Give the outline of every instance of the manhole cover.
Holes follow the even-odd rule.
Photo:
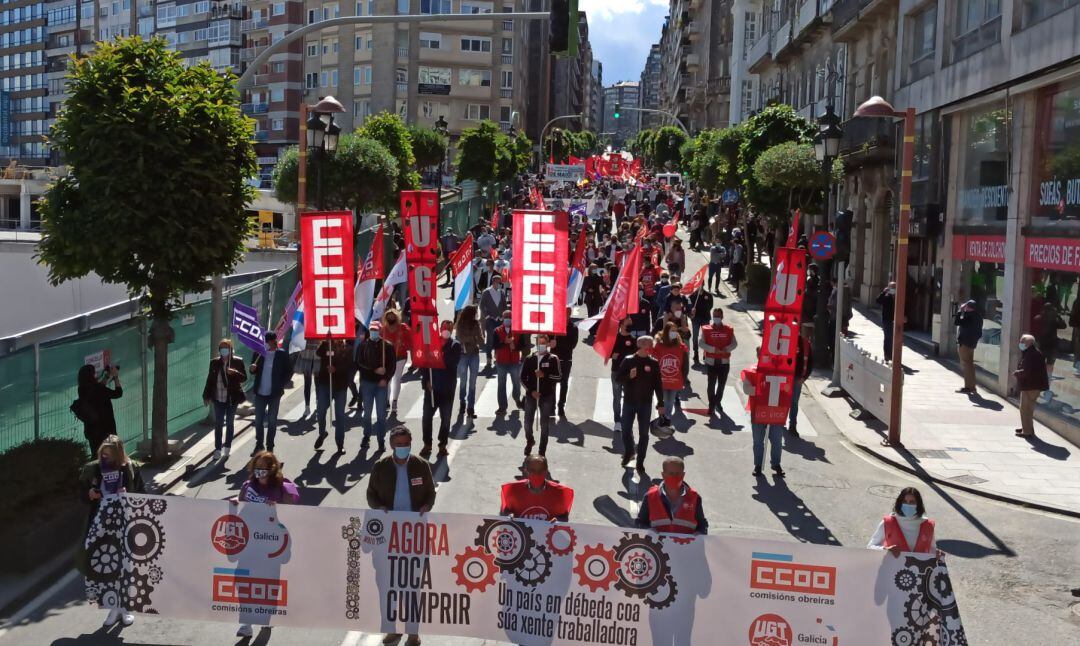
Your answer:
[[[968,485],[978,485],[987,482],[988,480],[969,474],[963,474],[948,478],[948,480]]]
[[[908,449],[910,453],[917,458],[924,459],[952,459],[948,452],[943,450]]]
[[[895,486],[881,484],[883,485],[875,485],[868,488],[867,491],[872,495],[882,498],[893,500],[898,496],[901,489]]]

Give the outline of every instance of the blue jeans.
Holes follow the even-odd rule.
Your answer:
[[[664,412],[665,417],[669,419],[673,417],[679,391],[675,390],[668,390],[663,390]]]
[[[345,413],[347,389],[333,390],[334,420],[335,440],[339,448],[343,446],[346,427],[346,418]],[[320,435],[326,435],[326,415],[330,405],[331,393],[329,384],[316,383],[317,415],[317,421]]]
[[[506,379],[509,374],[512,384],[512,397],[516,403],[520,398],[520,380],[521,364],[496,364],[498,383],[497,381],[498,402],[500,410],[506,410],[508,406],[506,391]]]
[[[752,423],[753,452],[755,468],[760,469],[763,463],[765,438],[767,433],[770,445],[770,466],[779,467],[781,463],[783,434],[784,426],[775,424],[769,425]]]
[[[374,434],[381,445],[384,441],[386,430],[386,416],[388,404],[388,386],[379,386],[377,382],[361,380],[360,389],[363,405],[363,416],[364,438],[368,438]],[[374,410],[376,414],[376,423],[373,431],[371,423],[371,414]]]
[[[231,443],[234,435],[234,419],[237,406],[226,402],[219,402],[215,400],[212,402],[213,408],[214,436],[215,444],[215,450],[219,450],[223,447],[231,447]],[[221,435],[223,425],[225,429],[225,439],[223,444]]]
[[[480,354],[478,352],[474,354],[463,354],[458,364],[457,377],[461,384],[459,398],[462,409],[473,410],[475,402],[476,386],[480,361]]]
[[[789,418],[789,427],[795,427],[797,422],[798,406],[802,391],[803,382],[796,381],[793,391],[790,407]]]
[[[272,452],[274,447],[280,400],[281,396],[264,396],[254,393],[256,447],[264,447]],[[264,442],[264,428],[265,430],[265,445]]]
[[[492,357],[494,348],[495,334],[496,329],[502,324],[502,318],[490,319],[484,318],[485,342],[483,348],[486,356],[486,360],[489,365],[492,361]]]
[[[636,445],[637,465],[643,465],[648,445],[648,437],[653,407],[652,397],[642,401],[623,401],[621,422],[622,426],[622,434],[625,454],[635,453],[635,445],[633,437],[633,428],[635,419],[638,423],[638,437]]]
[[[611,381],[613,393],[613,408],[614,418],[621,426],[622,422],[622,401],[623,385],[617,381],[613,375]]]

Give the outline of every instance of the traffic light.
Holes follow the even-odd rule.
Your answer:
[[[620,102],[616,102],[615,104],[613,116],[614,119],[618,119],[620,118],[621,108],[621,104]]]
[[[838,261],[846,262],[849,260],[851,247],[851,230],[853,223],[853,211],[845,209],[836,212],[834,224],[835,229],[834,234],[836,241],[836,252],[834,259]]]
[[[550,12],[549,43],[551,51],[554,55],[562,57],[573,57],[577,55],[579,34],[578,25],[578,0],[552,0]]]

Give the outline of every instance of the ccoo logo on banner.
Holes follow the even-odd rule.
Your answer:
[[[512,287],[512,330],[516,333],[539,333],[564,334],[567,323],[567,289],[569,276],[568,237],[568,214],[564,211],[544,211],[514,210],[513,215],[513,262],[511,275]]]
[[[607,644],[625,646],[656,644],[710,644],[768,646],[807,644],[964,644],[966,639],[946,564],[926,555],[902,554],[898,559],[881,551],[719,536],[668,535],[620,528],[455,514],[429,514],[250,503],[127,494],[103,500],[85,540],[90,566],[86,582],[88,597],[101,605],[172,618],[360,631],[438,634],[525,644]]]
[[[409,271],[408,282],[409,286],[411,327],[414,341],[411,351],[412,365],[419,368],[444,368],[441,340],[438,331],[438,314],[435,301],[435,272],[438,250],[438,239],[439,195],[437,191],[401,191],[400,202],[405,244],[405,258]]]
[[[354,314],[354,285],[353,216],[350,211],[336,212],[309,212],[300,214],[300,225],[305,339],[350,339],[355,337]]]

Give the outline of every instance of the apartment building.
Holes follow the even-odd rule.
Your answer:
[[[730,0],[671,0],[669,16],[662,32],[660,44],[661,55],[660,92],[662,109],[677,115],[687,128],[693,131],[709,128],[725,127],[728,123],[731,86],[732,17]]]
[[[552,99],[553,116],[581,114],[586,118],[579,121],[569,121],[560,126],[574,130],[579,130],[587,127],[588,114],[587,107],[588,78],[591,71],[592,53],[588,38],[588,23],[584,12],[579,12],[579,39],[576,56],[563,58],[559,57],[554,60],[554,71]]]
[[[587,84],[587,97],[585,111],[587,116],[586,129],[599,133],[603,131],[603,104],[604,96],[602,63],[597,59],[593,58],[590,68],[590,73]]]
[[[640,87],[638,82],[622,81],[604,89],[604,124],[603,131],[612,133],[612,139],[615,146],[622,146],[640,130],[640,112],[622,110],[619,118],[615,118],[615,108],[618,103],[621,107],[634,108],[640,107]]]
[[[734,0],[731,4],[732,26],[732,40],[730,62],[731,84],[730,82],[729,123],[735,125],[748,118],[755,110],[761,108],[756,103],[758,83],[758,77],[749,70],[748,56],[751,48],[757,41],[760,31],[762,15],[762,0]]]
[[[46,6],[44,2],[28,0],[18,0],[0,3],[0,153],[27,165],[43,165],[47,163],[48,154],[41,137],[47,130],[45,95],[47,91],[46,74]]]
[[[653,110],[660,110],[661,77],[662,69],[660,43],[652,44],[641,75],[640,85],[641,101],[641,108]],[[664,123],[660,115],[653,113],[642,113],[640,119],[641,129],[650,129],[658,127]]]

